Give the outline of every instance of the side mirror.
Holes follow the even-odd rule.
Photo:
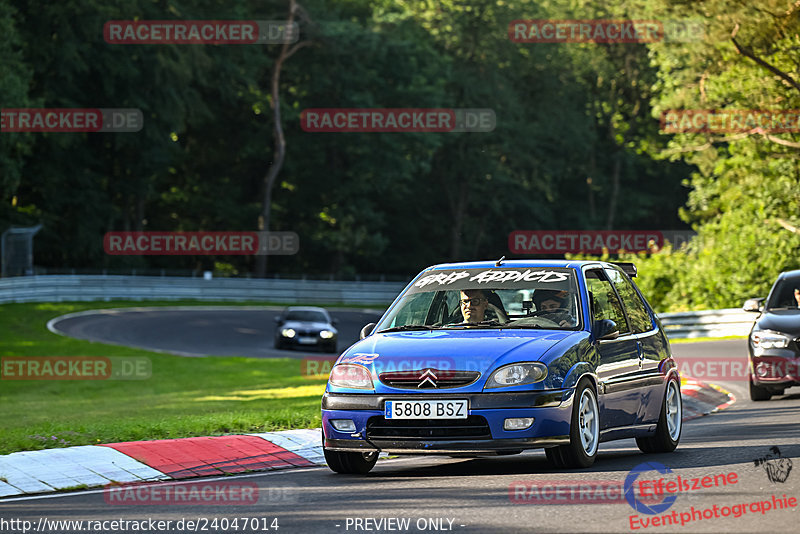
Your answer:
[[[596,340],[611,340],[619,337],[619,331],[615,321],[608,319],[603,319],[594,324],[593,333]]]
[[[331,323],[333,326],[337,326],[339,322],[338,319],[334,318],[332,318]]]
[[[748,312],[752,312],[759,313],[762,308],[762,304],[765,298],[751,298],[746,301],[743,306],[743,310]]]
[[[281,317],[282,316],[276,316],[275,318],[274,316],[274,321],[276,324],[280,324],[282,322]]]
[[[363,339],[370,335],[374,329],[376,325],[376,323],[372,322],[374,323],[369,323],[362,328],[360,332],[360,339]]]

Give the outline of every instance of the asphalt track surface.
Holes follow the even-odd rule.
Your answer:
[[[171,353],[184,356],[202,356],[291,357],[300,358],[308,356],[309,351],[296,349],[276,350],[273,345],[276,326],[274,320],[284,308],[272,307],[230,307],[143,308],[124,308],[84,312],[50,322],[53,329],[71,337],[110,344],[128,346]],[[363,326],[380,318],[383,310],[373,309],[329,309],[331,316],[339,321],[336,327],[339,332],[338,347],[340,352],[357,341]]]
[[[273,532],[274,528],[233,529],[233,518],[261,518],[260,526],[272,527],[276,517],[280,533],[419,532],[463,532],[475,533],[520,532],[564,533],[581,532],[797,532],[800,519],[800,389],[795,388],[767,402],[750,402],[745,381],[716,381],[735,395],[738,402],[724,411],[686,422],[678,450],[668,454],[642,454],[631,439],[602,444],[597,461],[590,469],[559,471],[550,467],[542,451],[531,451],[515,456],[467,459],[415,456],[381,460],[367,476],[342,476],[320,467],[227,477],[223,480],[256,482],[260,491],[258,504],[233,506],[219,501],[211,505],[164,504],[154,505],[106,503],[102,490],[4,500],[0,504],[0,519],[23,519],[38,525],[39,519],[96,521],[131,520],[172,520],[170,532],[195,531],[183,524],[181,529],[175,528],[177,521],[198,521],[198,532]],[[518,501],[512,488],[522,482],[597,483],[607,481],[623,483],[631,470],[646,462],[657,462],[671,468],[672,474],[642,473],[642,479],[691,479],[736,473],[735,483],[679,493],[670,508],[654,516],[635,511],[627,502],[577,502],[562,499],[566,504],[550,505],[530,494]],[[676,358],[741,357],[746,349],[744,340],[672,345]],[[754,461],[771,453],[770,448],[779,446],[784,474],[790,461],[795,464],[783,481],[771,481],[765,467]],[[797,507],[760,512],[753,503],[784,498],[796,498]],[[677,522],[671,525],[642,527],[643,520],[668,516]],[[390,518],[402,521],[378,525],[376,521]],[[216,479],[200,479],[190,484],[211,483]],[[123,532],[106,527],[102,532]],[[696,519],[706,509],[707,518]],[[72,532],[65,529],[50,532]]]

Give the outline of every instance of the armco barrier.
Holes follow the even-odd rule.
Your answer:
[[[751,312],[746,312],[738,308],[726,309],[671,313],[660,314],[659,317],[669,338],[717,337],[732,336],[747,336],[758,315]]]
[[[402,290],[406,284],[402,282],[363,282],[275,279],[216,278],[210,280],[188,277],[113,276],[95,275],[43,275],[0,279],[0,303],[27,302],[136,300],[161,300],[268,301],[286,303],[363,304],[388,305]],[[718,337],[748,334],[757,315],[734,308],[728,309],[659,314],[669,338]]]
[[[206,280],[202,278],[180,277],[101,276],[87,275],[46,275],[0,279],[0,303],[25,302],[92,301],[127,300],[161,300],[268,301],[285,303],[368,304],[389,305],[407,284],[400,282],[368,282],[268,279],[220,278]]]

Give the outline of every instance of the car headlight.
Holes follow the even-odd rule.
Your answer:
[[[296,333],[295,329],[290,328],[286,328],[281,331],[281,335],[284,337],[291,338],[295,337]]]
[[[752,332],[750,339],[753,346],[753,348],[762,349],[787,348],[791,340],[791,337],[778,333],[766,330],[757,330]]]
[[[366,389],[374,389],[372,379],[369,370],[361,365],[349,364],[338,364],[332,368],[329,379],[329,383],[334,386],[347,388]]]
[[[504,366],[496,370],[487,381],[485,388],[495,388],[512,386],[539,382],[545,379],[547,375],[547,368],[544,364],[537,362],[528,362],[524,363],[517,363]]]
[[[319,334],[322,339],[331,339],[334,335],[333,331],[327,330],[321,330]]]

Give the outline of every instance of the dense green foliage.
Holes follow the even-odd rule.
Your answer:
[[[779,270],[799,266],[800,237],[775,221],[799,226],[798,146],[781,144],[774,139],[794,142],[795,134],[756,135],[661,134],[658,119],[665,109],[799,109],[797,87],[736,50],[731,34],[754,55],[797,80],[798,14],[784,1],[720,1],[614,0],[600,4],[583,0],[457,0],[396,2],[392,0],[304,1],[300,38],[310,43],[287,60],[281,71],[281,111],[288,153],[272,194],[271,230],[291,230],[301,235],[300,254],[269,259],[270,272],[415,274],[423,266],[446,261],[508,255],[507,234],[517,229],[678,229],[693,225],[701,239],[691,250],[638,259],[650,298],[659,309],[735,306],[745,297],[762,293]],[[66,0],[58,2],[0,0],[0,105],[4,107],[134,107],[143,110],[146,127],[137,134],[1,134],[0,139],[0,226],[44,223],[36,242],[36,265],[98,269],[124,266],[177,269],[223,267],[241,273],[253,271],[253,257],[107,257],[102,248],[102,234],[114,230],[252,230],[258,227],[263,180],[274,154],[269,78],[281,45],[111,45],[102,40],[103,23],[115,19],[285,19],[289,1],[227,2],[220,0]],[[304,108],[412,107],[493,108],[498,120],[492,133],[307,133],[298,120]],[[508,38],[508,22],[518,19],[649,19],[703,20],[706,35],[698,42],[517,44]]]
[[[688,248],[668,255],[637,258],[642,275],[640,283],[660,310],[738,307],[748,297],[765,296],[780,271],[800,268],[800,235],[790,230],[800,226],[800,145],[797,133],[764,135],[754,131],[747,134],[676,134],[661,155],[671,159],[681,158],[697,168],[688,182],[692,187],[687,205],[681,212],[682,218],[697,229],[699,236]],[[780,0],[761,1],[757,3],[731,1],[710,3],[688,2],[677,9],[675,15],[702,20],[706,23],[706,38],[701,42],[678,47],[661,44],[652,46],[653,63],[658,66],[659,89],[653,103],[654,116],[667,109],[796,110],[800,107],[800,86],[794,87],[786,79],[800,81],[800,65],[795,58],[800,38],[800,10]],[[752,53],[754,59],[738,52],[736,44]],[[763,62],[786,74],[785,78],[766,68]],[[673,2],[661,1],[665,7]]]

